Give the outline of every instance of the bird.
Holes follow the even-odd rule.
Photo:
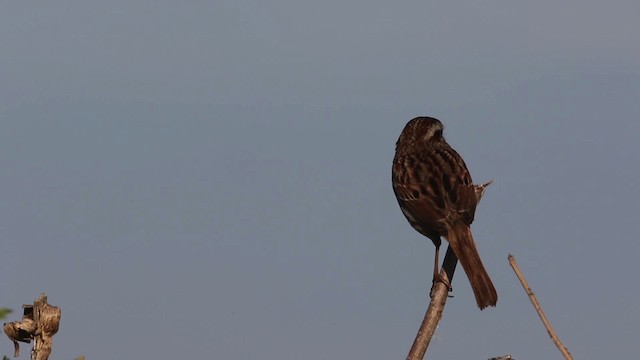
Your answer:
[[[443,135],[444,126],[440,120],[432,117],[421,116],[408,121],[398,139],[392,166],[392,187],[402,212],[413,228],[433,242],[435,246],[434,284],[438,279],[439,250],[442,236],[446,239],[464,269],[473,291],[478,306],[481,310],[497,304],[497,292],[480,258],[470,227],[474,219],[476,207],[490,181],[480,185],[474,185],[471,176],[463,159],[446,141]]]

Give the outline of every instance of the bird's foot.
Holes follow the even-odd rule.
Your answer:
[[[443,283],[447,288],[450,294],[453,290],[450,281],[445,277],[444,277],[439,274],[436,276],[434,276],[434,278],[432,282],[432,286],[430,292],[430,298],[433,298],[434,293],[436,289],[437,284],[439,283]],[[454,296],[449,294],[448,293],[448,297],[451,298]]]

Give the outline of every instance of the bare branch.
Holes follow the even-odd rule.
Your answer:
[[[449,290],[447,286],[444,282],[440,281],[433,286],[430,303],[424,318],[413,344],[407,357],[407,360],[422,360],[425,354],[432,337],[442,316],[445,304],[448,297]],[[451,284],[457,263],[458,259],[450,247],[448,247],[440,274],[443,280]]]
[[[563,355],[565,359],[569,360],[573,360],[572,356],[568,350],[559,339],[544,313],[533,292],[526,281],[515,260],[514,256],[510,254],[508,258],[510,264],[516,274],[536,311],[541,319],[548,333],[552,340]]]

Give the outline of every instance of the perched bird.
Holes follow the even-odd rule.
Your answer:
[[[414,229],[431,240],[436,247],[434,273],[434,282],[439,279],[438,265],[441,237],[446,238],[461,264],[469,280],[478,305],[482,309],[497,304],[497,293],[478,253],[470,228],[473,221],[476,207],[486,188],[491,182],[480,185],[474,185],[468,170],[461,156],[448,145],[443,136],[443,125],[439,120],[429,117],[417,117],[407,123],[396,144],[396,151],[392,167],[392,179],[393,189],[401,210]]]

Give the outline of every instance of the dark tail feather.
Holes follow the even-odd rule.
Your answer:
[[[457,224],[454,228],[449,229],[447,239],[454,252],[458,258],[469,280],[478,305],[482,309],[491,306],[496,306],[497,300],[497,293],[489,276],[483,265],[478,252],[469,226],[462,224]]]

